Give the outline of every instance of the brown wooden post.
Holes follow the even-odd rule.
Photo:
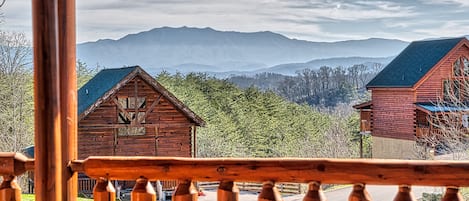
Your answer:
[[[77,117],[77,89],[76,66],[76,58],[75,5],[75,0],[58,0],[58,31],[59,49],[60,83],[61,117],[61,125],[62,133],[61,137],[62,147],[62,185],[64,189],[62,192],[62,200],[74,201],[77,199],[78,183],[77,173],[75,173],[69,168],[67,168],[69,161],[77,159]]]
[[[3,181],[0,186],[0,200],[5,201],[20,201],[21,199],[21,189],[19,185],[18,185],[16,181],[16,177],[11,175],[4,175],[3,177]]]
[[[116,193],[115,189],[111,183],[111,182],[105,179],[98,179],[94,187],[93,191],[93,195],[94,201],[112,201],[116,200]]]
[[[218,188],[217,193],[217,200],[220,201],[238,201],[239,199],[239,190],[235,183],[232,181],[221,181]]]
[[[283,201],[283,200],[278,190],[275,185],[275,183],[271,181],[268,181],[263,183],[262,190],[258,197],[258,201]]]
[[[447,187],[446,190],[445,194],[442,199],[442,201],[464,201],[464,200],[460,192],[458,187]]]
[[[174,192],[172,197],[172,201],[197,201],[198,199],[198,191],[190,180],[184,180],[186,181],[181,181],[176,188]]]
[[[35,134],[35,183],[36,201],[57,201],[61,200],[63,183],[62,175],[63,169],[62,165],[61,126],[61,120],[60,83],[60,74],[58,46],[59,46],[58,33],[58,0],[32,0],[32,7],[33,29],[34,86]]]
[[[140,178],[136,180],[136,183],[131,193],[131,201],[156,201],[156,193],[153,187],[149,181],[145,178]]]
[[[320,182],[310,182],[308,185],[308,190],[303,200],[304,201],[325,201],[327,200],[322,190]]]
[[[367,191],[364,184],[356,184],[353,186],[353,190],[349,197],[349,201],[370,201],[372,200],[370,195]]]
[[[411,187],[407,185],[400,185],[399,188],[398,192],[396,196],[393,201],[416,201],[416,200],[411,191]]]

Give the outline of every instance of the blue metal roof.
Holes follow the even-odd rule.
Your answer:
[[[448,104],[444,104],[428,103],[415,103],[415,105],[428,111],[432,113],[445,112],[456,112],[469,111],[469,107],[465,106],[460,106]]]
[[[102,70],[98,73],[90,80],[83,86],[78,90],[78,112],[79,116],[82,113],[93,104],[101,97],[110,90],[117,84],[133,71],[139,67],[134,66],[132,67],[117,68],[111,69],[106,69]]]
[[[449,39],[445,39],[421,41],[413,42],[407,47],[373,79],[367,84],[367,88],[380,87],[412,87],[451,50],[462,40],[467,40],[464,38],[453,38]]]

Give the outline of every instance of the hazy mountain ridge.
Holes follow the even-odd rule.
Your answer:
[[[333,42],[314,42],[287,38],[282,35],[268,31],[260,32],[246,33],[231,31],[219,31],[209,28],[193,28],[185,27],[177,28],[164,27],[129,35],[117,40],[106,39],[78,44],[76,57],[90,65],[99,64],[106,67],[116,67],[134,65],[140,65],[150,72],[155,73],[161,70],[186,72],[195,71],[220,72],[233,71],[254,71],[266,68],[270,66],[279,67],[276,65],[292,63],[300,63],[316,59],[336,57],[387,57],[397,55],[408,43],[403,41],[373,38],[364,40],[357,40]],[[198,67],[202,67],[199,71]]]

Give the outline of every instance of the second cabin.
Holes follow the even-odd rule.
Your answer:
[[[196,126],[204,126],[205,122],[148,74],[139,66],[112,69],[105,69],[101,71],[78,90],[78,117],[79,121],[78,128],[78,159],[84,159],[90,156],[164,156],[187,157],[196,157]]]

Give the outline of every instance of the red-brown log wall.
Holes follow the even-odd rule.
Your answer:
[[[120,156],[169,156],[192,157],[191,148],[192,122],[163,96],[158,104],[145,120],[146,134],[141,136],[116,136],[117,129],[111,127],[117,124],[118,109],[112,99],[118,96],[134,96],[135,92],[134,81],[137,80],[138,84],[138,97],[146,96],[146,108],[139,111],[148,109],[156,99],[161,95],[144,81],[137,77],[130,81],[123,87],[112,97],[99,106],[87,116],[83,119],[79,121],[78,142],[79,145],[78,150],[79,158],[83,159],[89,156],[111,156],[115,155]],[[107,126],[107,128],[100,128],[100,126]]]
[[[374,89],[372,92],[373,118],[373,130],[372,135],[375,136],[410,140],[414,138],[414,127],[415,93],[410,90]]]
[[[452,76],[452,66],[455,61],[460,57],[464,55],[467,58],[469,58],[469,50],[466,46],[462,46],[462,47],[452,52],[447,59],[446,59],[438,66],[434,69],[436,70],[429,74],[427,79],[416,89],[417,97],[417,102],[434,102],[439,100],[442,96],[443,90],[442,91],[443,84],[443,80],[448,79]]]

